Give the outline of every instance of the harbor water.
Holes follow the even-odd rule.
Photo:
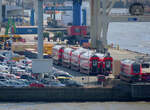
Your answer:
[[[93,102],[77,103],[46,103],[40,102],[42,103],[37,102],[39,103],[0,103],[0,110],[150,110],[150,102]]]
[[[108,43],[111,44],[113,43],[114,45],[118,45],[121,47],[119,48],[127,49],[138,52],[150,54],[150,23],[138,23],[134,22],[136,23],[110,23],[108,33]]]

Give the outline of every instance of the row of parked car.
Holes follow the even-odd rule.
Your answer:
[[[17,88],[30,87],[83,87],[83,84],[80,83],[76,81],[72,80],[72,78],[73,76],[66,72],[60,70],[53,67],[52,73],[50,73],[44,74],[44,78],[43,78],[39,80],[37,76],[37,74],[32,73],[32,60],[28,59],[29,58],[21,59],[18,61],[16,61],[8,59],[9,57],[9,53],[11,52],[5,51],[4,52],[0,52],[0,58],[1,56],[0,65],[0,87],[13,87]],[[14,56],[14,53],[13,54]]]
[[[18,88],[27,87],[66,87],[64,86],[71,87],[83,87],[83,84],[80,83],[76,81],[72,80],[72,76],[69,74],[62,71],[54,71],[56,72],[52,75],[45,75],[43,79],[39,80],[38,80],[30,74],[23,74],[19,76],[19,77],[13,74],[7,73],[0,73],[0,87],[14,87]]]

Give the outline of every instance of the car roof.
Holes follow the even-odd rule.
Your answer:
[[[57,79],[70,79],[68,77],[60,76],[58,76]]]

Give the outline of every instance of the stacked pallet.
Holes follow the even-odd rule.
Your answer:
[[[50,43],[46,43],[45,45],[44,43],[44,53],[50,55],[52,55],[52,49],[54,45]]]
[[[17,52],[21,51],[25,51],[25,50],[30,48],[35,49],[36,49],[37,45],[36,43],[22,43],[16,42],[18,43],[13,43],[12,48],[13,51]]]

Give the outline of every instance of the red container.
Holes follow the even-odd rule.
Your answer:
[[[72,26],[68,28],[68,35],[71,36],[86,36],[87,34],[87,26]]]

